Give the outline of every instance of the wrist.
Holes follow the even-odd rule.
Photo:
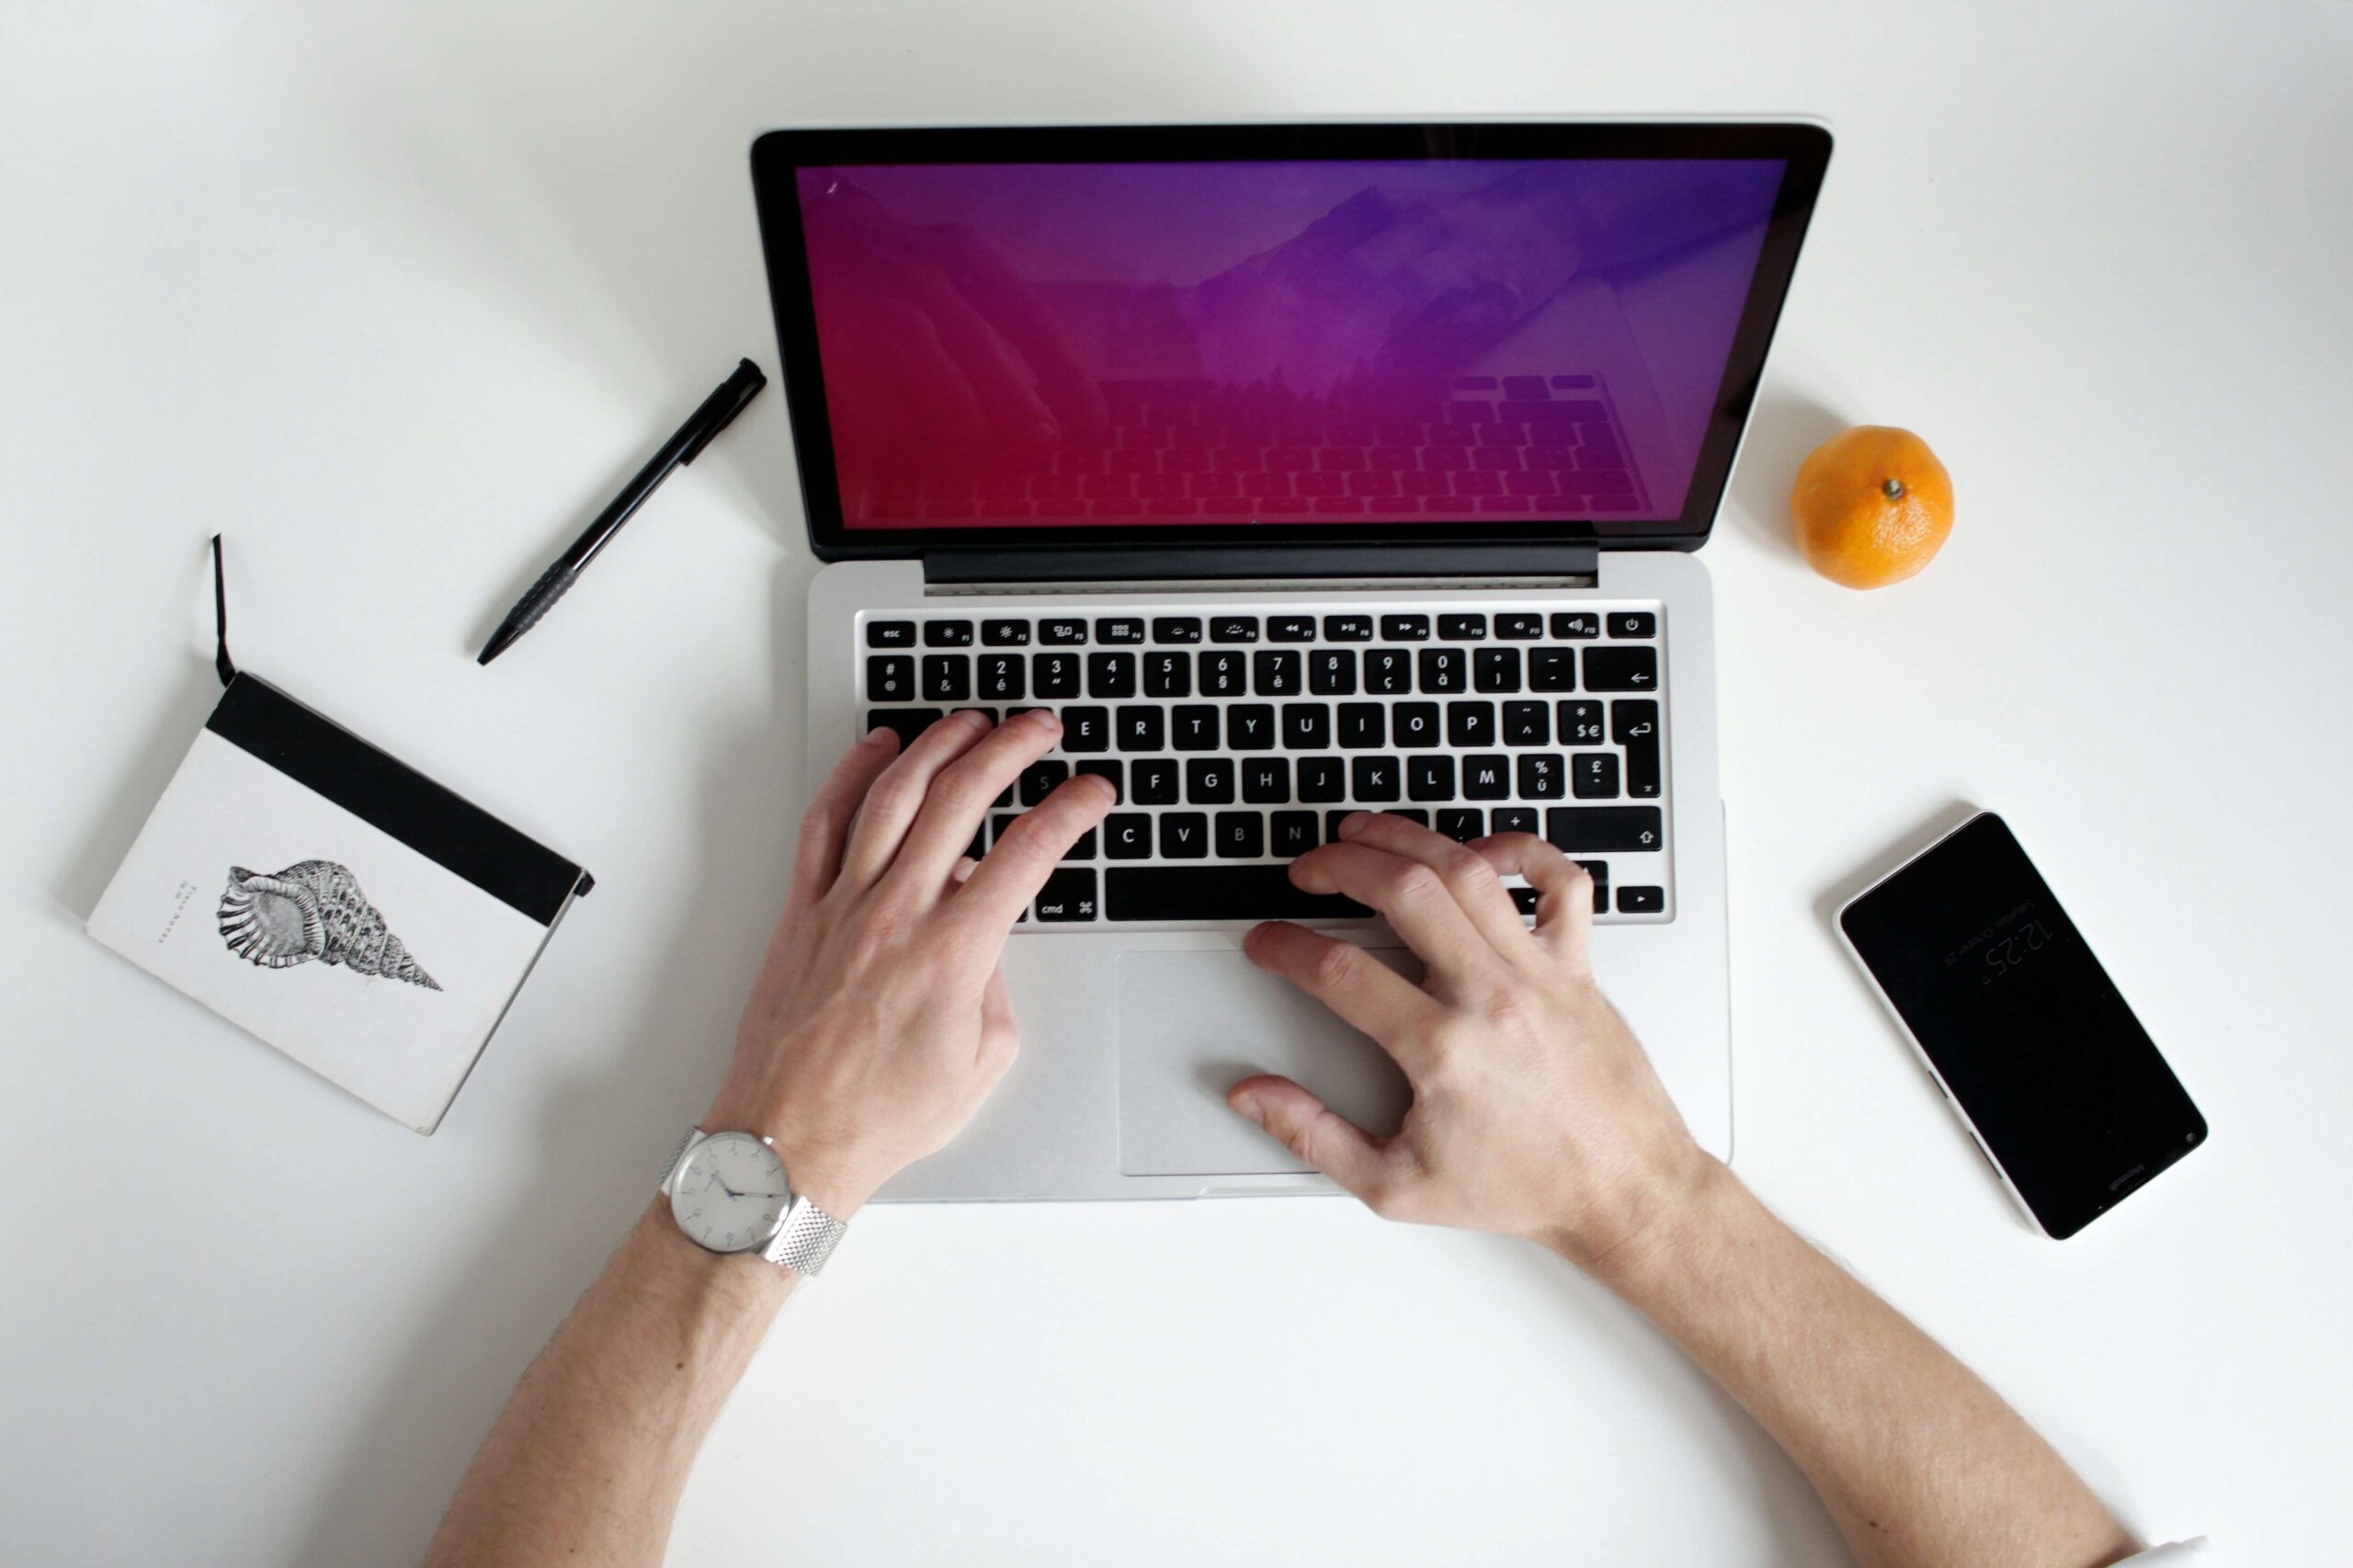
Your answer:
[[[1606,1250],[1586,1256],[1559,1244],[1553,1248],[1619,1295],[1643,1309],[1681,1288],[1721,1248],[1744,1214],[1758,1207],[1744,1185],[1722,1163],[1695,1148],[1693,1165],[1651,1196],[1641,1222],[1619,1233]]]
[[[824,1135],[775,1100],[745,1092],[725,1085],[698,1124],[707,1134],[731,1131],[747,1131],[767,1140],[783,1165],[791,1192],[813,1202],[835,1220],[846,1222],[888,1176],[871,1176],[842,1140]]]
[[[1627,1178],[1601,1201],[1585,1201],[1572,1220],[1552,1226],[1536,1237],[1543,1244],[1622,1295],[1657,1263],[1684,1255],[1720,1201],[1726,1186],[1739,1187],[1726,1166],[1694,1143],[1687,1142],[1641,1176]]]

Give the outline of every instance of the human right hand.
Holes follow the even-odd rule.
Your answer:
[[[1620,1254],[1699,1187],[1715,1163],[1696,1145],[1636,1040],[1597,985],[1588,961],[1593,884],[1585,870],[1541,838],[1508,834],[1461,845],[1397,816],[1357,813],[1342,823],[1337,839],[1294,860],[1290,880],[1307,892],[1344,894],[1379,911],[1427,965],[1419,986],[1369,958],[1356,944],[1279,921],[1255,927],[1245,945],[1253,962],[1290,980],[1386,1048],[1411,1082],[1415,1102],[1397,1134],[1377,1139],[1324,1107],[1309,1090],[1283,1077],[1256,1076],[1233,1086],[1228,1102],[1384,1217],[1536,1238],[1592,1270]],[[1500,876],[1519,873],[1540,893],[1534,929],[1526,926]]]

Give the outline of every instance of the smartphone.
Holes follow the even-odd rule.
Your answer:
[[[2208,1125],[2075,926],[2001,818],[1983,812],[1847,903],[1836,917],[1842,937],[1900,1021],[2003,1183],[2041,1230],[2056,1239],[2071,1236],[2205,1142]]]

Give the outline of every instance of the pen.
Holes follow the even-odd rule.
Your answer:
[[[484,666],[533,627],[573,585],[587,565],[675,469],[691,462],[766,384],[766,377],[748,358],[700,405],[553,564],[539,578],[512,608],[477,657]]]

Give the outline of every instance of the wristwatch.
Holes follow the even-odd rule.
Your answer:
[[[669,1199],[673,1217],[688,1238],[707,1250],[722,1254],[755,1253],[765,1260],[807,1277],[817,1277],[847,1227],[791,1187],[785,1169],[769,1139],[741,1131],[710,1134],[691,1127],[665,1169],[659,1190]]]

